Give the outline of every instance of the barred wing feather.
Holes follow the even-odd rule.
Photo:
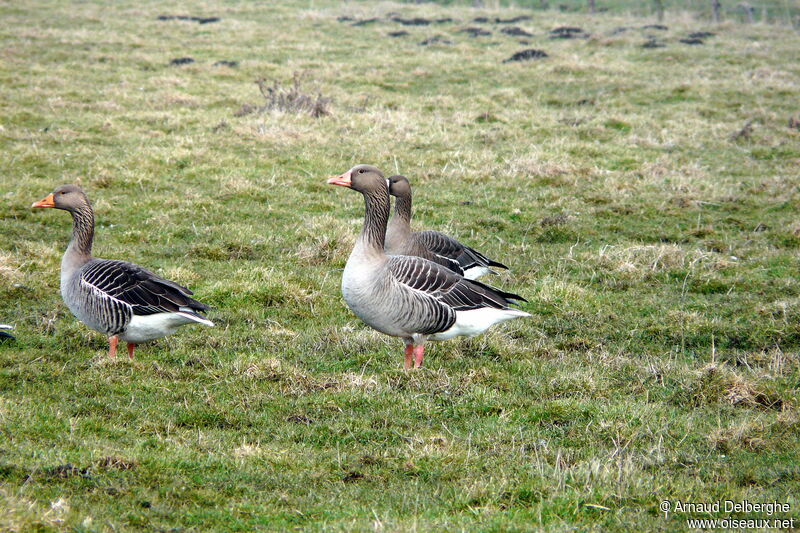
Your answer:
[[[134,315],[148,315],[166,312],[186,312],[187,307],[191,312],[204,311],[209,307],[189,297],[193,292],[178,284],[161,278],[141,267],[124,261],[110,260],[98,260],[89,263],[83,270],[81,277],[82,284],[103,295],[130,306]]]
[[[506,269],[508,268],[501,263],[492,260],[470,247],[464,245],[452,238],[439,232],[431,230],[425,230],[413,234],[413,238],[417,240],[420,244],[435,254],[446,258],[459,264],[460,269],[465,271],[471,268],[480,267],[496,267]]]
[[[394,256],[389,258],[388,267],[395,280],[409,288],[423,293],[449,307],[455,311],[459,311],[489,307],[499,309],[505,309],[512,303],[500,292],[484,284],[467,279],[430,261],[420,258],[409,256]]]

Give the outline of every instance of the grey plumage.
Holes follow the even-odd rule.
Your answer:
[[[479,252],[438,231],[429,230],[413,232],[410,225],[412,206],[412,197],[410,184],[406,176],[396,175],[388,178],[390,195],[395,196],[395,206],[394,215],[388,224],[385,247],[388,254],[417,256],[430,260],[470,279],[474,279],[485,273],[490,272],[492,267],[504,269],[509,268],[503,264],[488,258]]]
[[[507,293],[468,279],[434,262],[420,257],[395,255],[387,256],[383,249],[390,202],[387,182],[377,168],[361,164],[327,183],[352,188],[363,194],[365,201],[365,217],[361,232],[346,264],[342,279],[342,293],[349,308],[367,324],[382,333],[402,338],[406,344],[406,368],[410,367],[412,346],[415,354],[415,366],[421,366],[424,342],[428,339],[443,340],[461,335],[470,336],[480,333],[495,323],[529,314],[510,307],[514,302],[509,297],[522,301],[521,297]]]
[[[172,333],[181,325],[195,322],[214,325],[201,314],[209,307],[192,298],[190,290],[174,282],[162,278],[135,264],[123,261],[94,258],[91,253],[94,234],[94,215],[87,197],[78,186],[66,185],[58,188],[46,198],[35,203],[31,207],[63,209],[71,213],[73,221],[71,239],[61,263],[61,294],[66,305],[79,320],[91,328],[108,336],[110,343],[109,355],[113,357],[116,351],[117,338],[128,342],[128,354],[132,357],[134,344],[159,338]]]
[[[120,335],[122,340],[126,340],[125,333],[134,316],[144,316],[162,313],[176,313],[181,312],[205,320],[199,313],[208,310],[208,306],[190,297],[193,293],[189,289],[160,277],[137,265],[124,261],[97,259],[93,258],[67,278],[66,286],[62,286],[62,295],[70,310],[90,327],[108,335]]]

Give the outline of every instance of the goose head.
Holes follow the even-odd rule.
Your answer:
[[[355,190],[363,194],[367,193],[386,192],[388,187],[388,181],[379,169],[370,165],[357,165],[339,176],[328,179],[327,184],[336,185],[347,187]]]
[[[409,181],[404,175],[395,175],[388,178],[390,195],[401,198],[406,198],[411,196],[411,189]]]
[[[74,212],[88,205],[88,200],[81,188],[75,185],[63,185],[58,187],[46,197],[32,204],[31,208],[54,208]]]

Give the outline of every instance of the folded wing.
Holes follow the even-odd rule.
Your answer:
[[[437,264],[418,257],[406,256],[391,256],[388,262],[388,267],[394,279],[406,288],[423,294],[428,298],[433,299],[455,311],[485,308],[506,309],[515,302],[510,300],[525,300],[518,296],[500,291],[482,283],[473,280],[469,280]]]
[[[429,230],[414,233],[413,238],[434,254],[438,255],[458,263],[461,270],[465,271],[471,268],[479,267],[483,267],[487,268],[492,267],[507,269],[507,267],[501,263],[492,260],[472,248],[464,245],[452,238],[440,232]]]
[[[99,260],[88,263],[81,275],[81,284],[97,294],[114,300],[130,307],[134,315],[148,315],[167,312],[179,312],[193,314],[207,310],[208,306],[192,298],[190,290],[178,284],[160,277],[137,265],[123,261],[111,260]]]

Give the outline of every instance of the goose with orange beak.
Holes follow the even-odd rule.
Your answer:
[[[109,357],[115,358],[118,340],[128,342],[128,355],[132,360],[135,345],[172,334],[181,325],[195,323],[213,326],[212,322],[200,314],[210,308],[191,297],[192,291],[178,284],[164,279],[135,264],[125,261],[101,259],[92,256],[94,229],[94,214],[86,194],[76,185],[62,185],[44,198],[32,204],[32,208],[53,208],[68,211],[72,216],[72,237],[61,262],[61,294],[65,303],[75,317],[89,327],[107,336],[109,341]]]
[[[418,257],[385,254],[384,247],[390,206],[389,183],[378,168],[368,165],[358,165],[343,174],[329,179],[328,184],[350,188],[362,194],[365,201],[365,216],[363,226],[344,269],[341,288],[345,302],[355,315],[371,327],[382,333],[402,339],[405,345],[405,368],[420,367],[423,362],[425,342],[429,340],[445,340],[460,336],[470,337],[482,333],[495,324],[516,318],[531,316],[527,312],[511,307],[517,302],[526,302],[524,298],[466,278],[434,262]]]

